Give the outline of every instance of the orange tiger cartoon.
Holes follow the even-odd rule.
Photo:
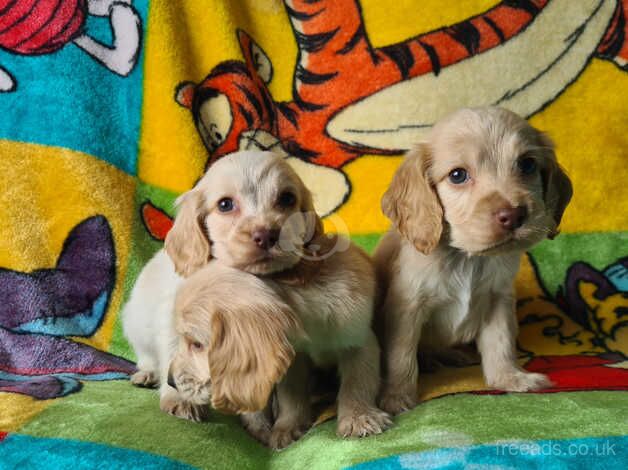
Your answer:
[[[426,130],[445,113],[456,107],[493,104],[507,107],[527,118],[551,103],[581,72],[593,56],[612,60],[625,70],[628,63],[626,12],[628,0],[507,0],[468,20],[380,48],[371,45],[357,0],[286,0],[285,5],[298,47],[298,56],[293,78],[293,101],[275,103],[266,85],[272,80],[272,63],[261,47],[242,31],[237,32],[245,62],[227,61],[217,65],[203,81],[197,84],[186,82],[177,87],[176,101],[190,110],[196,126],[209,153],[209,164],[227,153],[252,146],[281,150],[291,160],[308,185],[308,179],[317,180],[313,188],[322,214],[331,213],[347,200],[351,186],[339,169],[364,154],[396,155],[403,152],[422,138]],[[532,57],[522,65],[519,57]]]

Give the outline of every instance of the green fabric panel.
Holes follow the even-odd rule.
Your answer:
[[[260,469],[267,463],[271,452],[249,438],[236,417],[213,414],[210,423],[197,424],[171,416],[159,410],[157,390],[135,388],[128,381],[111,381],[98,383],[85,383],[82,391],[57,401],[17,432],[40,437],[51,437],[84,440],[150,452],[169,457],[202,468],[231,469]]]
[[[602,270],[619,259],[628,256],[628,232],[609,232],[605,233],[569,234],[561,234],[553,240],[546,240],[530,250],[544,285],[551,296],[555,295],[558,289],[563,286],[568,268],[575,262],[583,260],[598,270]]]
[[[351,235],[351,240],[370,254],[372,254],[376,247],[379,240],[383,234],[364,234],[360,235]]]
[[[361,440],[343,440],[335,436],[336,421],[327,422],[313,429],[300,441],[282,452],[274,453],[265,449],[246,434],[235,418],[212,414],[210,422],[201,424],[184,421],[167,415],[159,410],[157,392],[149,390],[137,389],[124,381],[86,383],[82,392],[57,401],[21,429],[20,433],[36,436],[87,440],[157,453],[203,468],[222,469],[247,469],[270,468],[280,470],[300,468],[328,470],[399,453],[442,447],[493,442],[497,440],[526,439],[560,439],[590,436],[623,435],[628,433],[625,411],[628,407],[628,392],[579,392],[548,394],[472,395],[460,394],[427,401],[412,411],[397,418],[395,426],[384,434]]]

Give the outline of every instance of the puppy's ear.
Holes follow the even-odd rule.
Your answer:
[[[300,211],[304,214],[306,225],[306,238],[304,241],[306,244],[324,234],[323,222],[316,212],[314,208],[312,193],[302,184],[301,191],[301,204]]]
[[[427,144],[422,143],[415,149],[409,152],[394,175],[391,184],[382,199],[381,207],[384,214],[389,218],[400,233],[415,246],[418,251],[428,255],[438,244],[443,230],[443,211],[436,192],[431,183],[427,174],[430,158],[430,150]]]
[[[178,198],[176,202],[178,209],[173,226],[166,236],[165,243],[165,250],[174,263],[177,273],[185,277],[189,276],[209,261],[211,257],[211,249],[206,227],[203,219],[204,215],[202,210],[203,198],[201,193],[195,190],[191,190]]]
[[[209,350],[209,366],[212,384],[211,403],[214,408],[221,412],[238,414],[259,411],[266,406],[273,388],[283,377],[294,358],[295,352],[288,339],[291,334],[298,330],[293,314],[285,304],[260,304],[253,301],[245,307],[233,307],[214,313],[211,320],[211,338]]]
[[[552,215],[555,222],[555,228],[548,234],[548,238],[553,239],[559,233],[558,228],[565,210],[573,195],[573,187],[571,181],[565,172],[559,165],[556,158],[554,150],[554,145],[550,138],[544,134],[541,134],[541,141],[545,150],[549,152],[549,156],[546,159],[546,165],[541,171],[545,206]]]

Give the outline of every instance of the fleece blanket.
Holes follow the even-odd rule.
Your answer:
[[[628,468],[628,171],[628,0],[473,0],[458,2],[395,0],[185,0],[0,0],[0,468],[249,468],[372,469],[421,468]],[[559,158],[573,180],[576,194],[564,217],[561,236],[541,243],[523,258],[518,282],[519,349],[522,366],[547,373],[556,385],[538,394],[500,394],[487,391],[478,366],[445,369],[420,375],[420,406],[396,419],[394,427],[382,435],[355,441],[336,438],[334,417],[325,413],[301,441],[281,452],[271,452],[249,438],[233,417],[213,413],[208,423],[194,424],[160,413],[155,391],[135,388],[126,380],[134,370],[134,356],[121,332],[119,313],[141,267],[158,248],[172,223],[174,197],[191,187],[210,163],[239,148],[271,148],[287,157],[314,192],[316,205],[329,231],[347,231],[356,242],[371,251],[388,224],[378,204],[405,150],[421,139],[435,120],[459,106],[497,104],[516,111],[555,139]]]

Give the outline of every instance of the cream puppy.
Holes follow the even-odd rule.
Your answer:
[[[376,249],[375,260],[379,278],[387,291],[378,316],[379,334],[383,345],[384,383],[379,406],[394,415],[416,406],[418,374],[417,352],[423,350],[439,352],[454,345],[475,342],[481,356],[484,375],[489,386],[507,391],[532,391],[548,386],[549,382],[545,375],[523,371],[516,363],[516,340],[517,330],[514,283],[522,253],[546,237],[553,238],[572,193],[571,183],[557,163],[552,144],[548,138],[514,113],[497,107],[459,110],[435,125],[427,142],[421,143],[405,157],[382,201],[382,211],[394,224]]]
[[[342,381],[338,402],[338,433],[344,436],[363,436],[381,432],[391,424],[387,414],[378,409],[375,402],[379,387],[379,347],[371,326],[374,306],[375,284],[374,268],[366,255],[346,239],[324,236],[321,222],[313,208],[312,197],[292,168],[281,158],[269,152],[249,151],[229,155],[214,163],[197,185],[178,200],[178,213],[173,227],[166,238],[165,249],[175,265],[153,275],[162,276],[166,283],[180,282],[178,275],[191,278],[181,286],[179,316],[204,319],[211,327],[201,339],[182,326],[175,342],[163,355],[173,361],[170,385],[163,380],[166,361],[159,361],[158,372],[141,367],[157,361],[139,359],[141,348],[133,332],[126,332],[138,354],[138,383],[143,376],[161,376],[162,408],[179,416],[193,418],[200,414],[199,404],[206,398],[223,411],[242,413],[258,411],[267,400],[273,384],[286,374],[277,386],[278,412],[270,423],[262,413],[245,414],[245,425],[256,437],[276,448],[284,447],[307,430],[311,420],[307,382],[309,360],[326,365],[338,365]],[[217,264],[232,268],[247,280],[241,284],[251,286],[251,276],[264,284],[269,293],[265,296],[238,292],[238,300],[249,299],[260,311],[279,311],[295,318],[301,335],[289,333],[280,327],[293,323],[263,323],[264,315],[248,316],[237,313],[247,310],[245,304],[225,314],[208,292],[213,284],[210,274]],[[146,316],[152,307],[139,308],[143,296],[145,306],[154,306],[152,298],[160,295],[155,289],[135,287],[139,298],[127,308],[125,324],[131,329],[145,320],[131,321],[131,317]],[[294,357],[280,346],[279,336],[289,338],[290,346],[296,353],[290,369],[281,357]],[[171,311],[177,287],[164,289],[161,304]],[[208,365],[204,370],[194,358],[201,349],[207,357]],[[275,308],[268,302],[253,303],[256,299],[268,299],[278,295]],[[197,382],[190,381],[190,369],[199,371]],[[238,322],[235,318],[257,318],[257,322]],[[215,342],[214,331],[220,331],[220,349]],[[268,363],[264,365],[254,357],[265,357]],[[141,279],[149,279],[152,275],[142,273]],[[174,331],[171,312],[170,332]],[[226,297],[228,303],[236,294]],[[180,359],[187,354],[190,361]],[[273,350],[275,354],[259,352]]]

